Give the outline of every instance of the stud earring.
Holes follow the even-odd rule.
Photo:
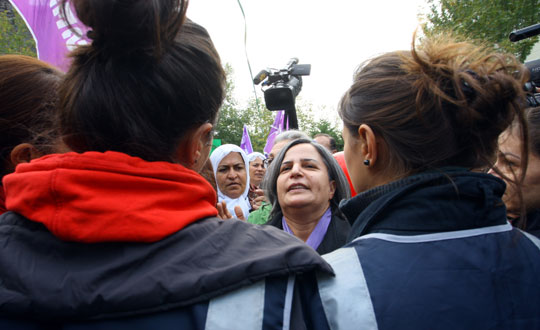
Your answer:
[[[365,159],[363,162],[363,163],[365,166],[369,166],[370,164],[370,160],[369,159]]]

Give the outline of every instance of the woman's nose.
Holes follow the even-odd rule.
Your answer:
[[[495,170],[495,166],[494,166],[490,168],[487,173],[495,176],[500,178],[500,176]]]
[[[301,172],[301,168],[300,164],[296,163],[295,162],[292,166],[290,173],[296,175],[300,174]]]

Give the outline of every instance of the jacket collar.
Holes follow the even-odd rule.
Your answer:
[[[347,201],[342,202],[340,208],[351,222],[352,227],[348,242],[359,236],[374,232],[379,232],[402,235],[414,235],[446,231],[461,230],[506,223],[506,210],[501,198],[506,186],[503,181],[489,174],[475,173],[457,169],[444,170],[423,173],[410,176],[398,181],[366,191]]]

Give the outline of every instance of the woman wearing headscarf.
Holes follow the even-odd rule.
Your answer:
[[[251,207],[248,196],[250,179],[249,172],[249,165],[246,153],[238,146],[231,144],[226,144],[220,146],[214,150],[210,157],[216,181],[218,197],[218,203],[226,202],[226,207],[231,215],[244,220],[248,218]]]

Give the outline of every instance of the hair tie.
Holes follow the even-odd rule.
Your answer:
[[[462,84],[461,89],[465,96],[468,101],[470,101],[474,99],[476,95],[476,92],[465,79],[462,79]],[[474,79],[478,81],[480,80],[478,74],[472,70],[469,69],[469,70],[464,71],[468,74],[471,75]]]
[[[92,30],[88,30],[86,34],[87,37],[92,40],[96,40],[95,39],[96,36],[94,31]]]

